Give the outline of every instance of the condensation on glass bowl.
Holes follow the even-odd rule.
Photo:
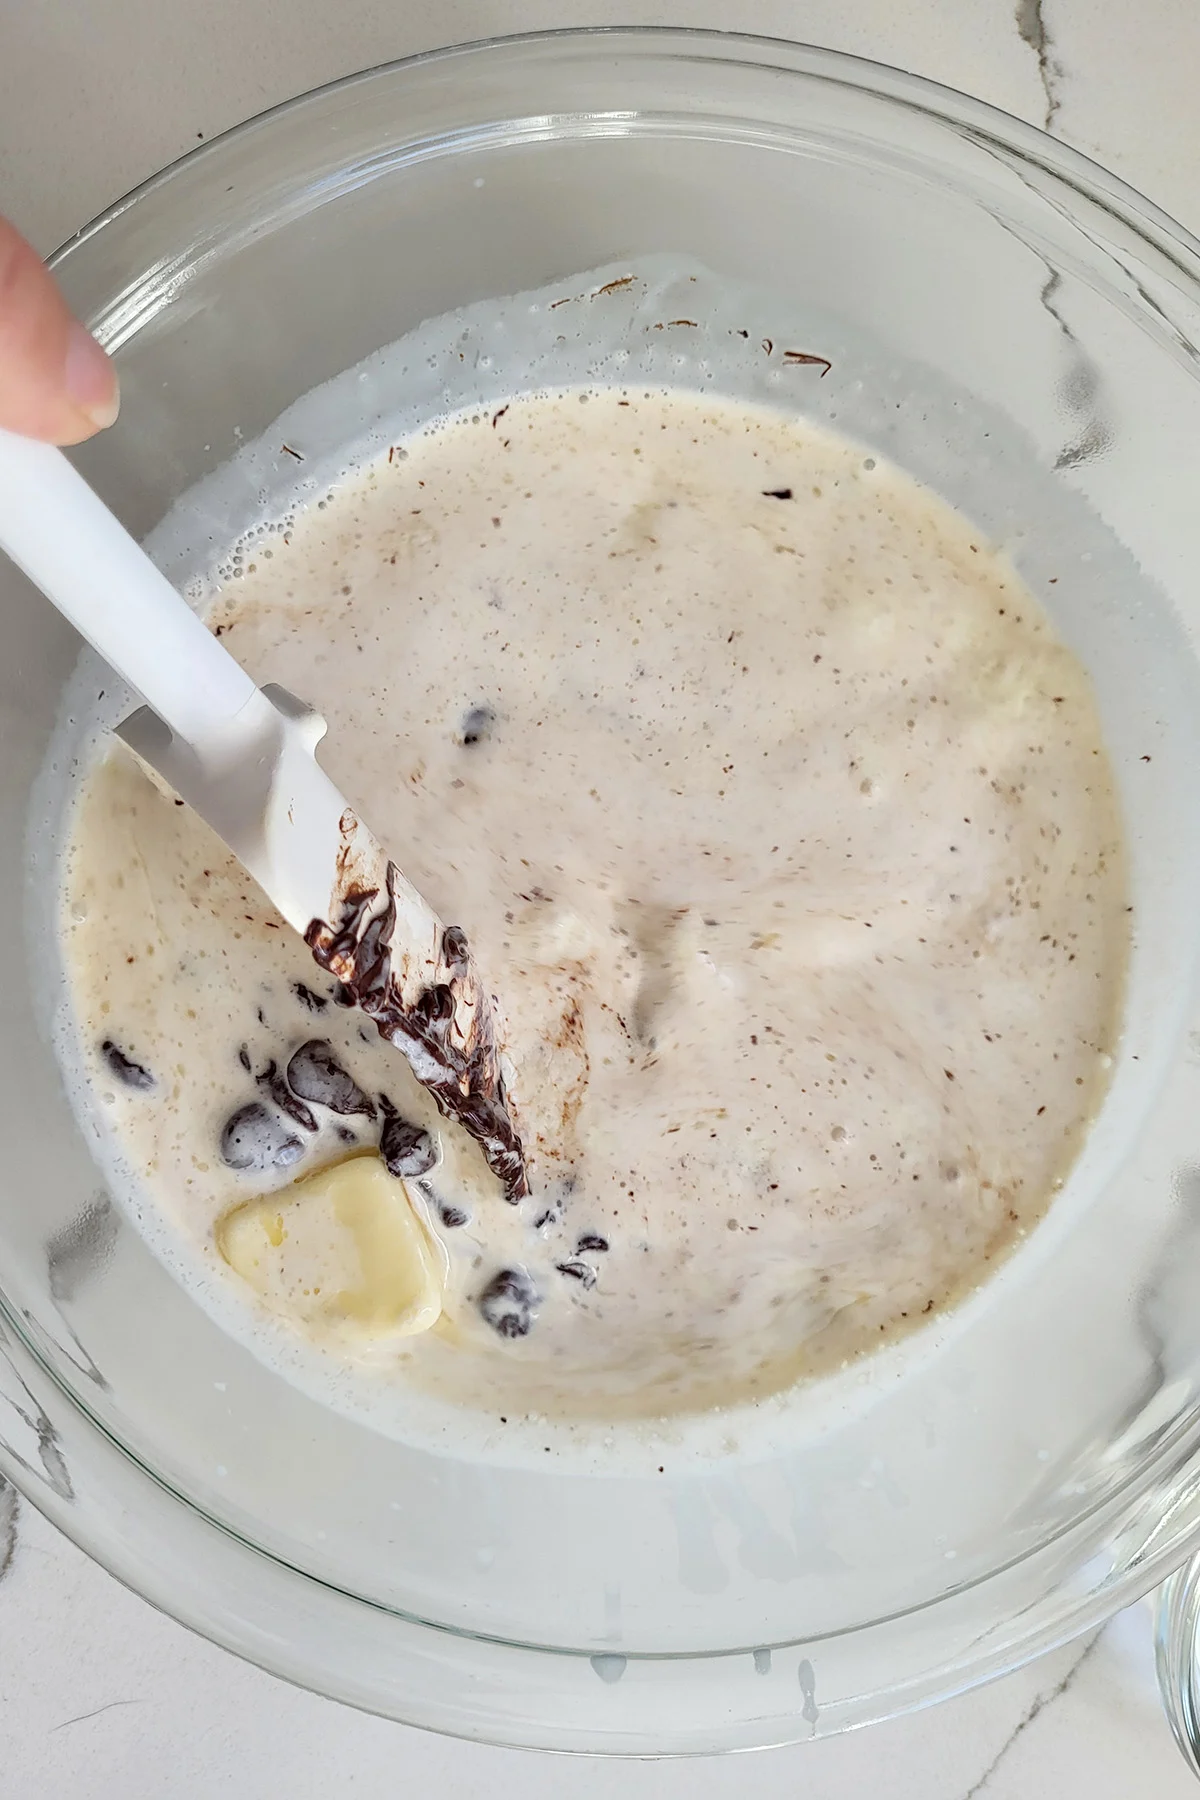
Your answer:
[[[468,1435],[433,1448],[319,1404],[213,1324],[116,1210],[67,1104],[48,1026],[46,783],[36,785],[60,724],[78,647],[42,602],[6,573],[1,804],[10,835],[35,818],[29,866],[0,868],[3,915],[22,935],[0,1028],[0,1327],[0,1466],[76,1539],[154,1601],[232,1648],[321,1691],[426,1725],[499,1741],[650,1754],[778,1742],[870,1721],[996,1673],[1112,1611],[1182,1560],[1200,1526],[1200,1158],[1200,1014],[1196,978],[1200,834],[1195,569],[1200,563],[1192,452],[1200,436],[1200,262],[1195,244],[1087,161],[983,107],[899,74],[816,51],[723,36],[620,32],[510,41],[380,70],[265,117],[185,161],[85,233],[57,263],[71,301],[120,352],[123,419],[78,461],[133,529],[149,534],[190,494],[194,574],[299,474],[333,478],[342,445],[285,474],[269,467],[273,425],[367,443],[392,412],[445,407],[444,342],[415,363],[378,354],[452,314],[474,333],[504,296],[541,294],[590,270],[649,282],[625,320],[695,273],[706,307],[687,344],[655,346],[655,379],[731,381],[750,396],[797,406],[931,483],[1004,545],[1094,674],[1132,839],[1136,940],[1130,1014],[1109,1101],[1067,1190],[995,1279],[925,1336],[806,1397],[812,1429],[778,1409],[738,1423],[736,1449],[717,1458],[662,1441],[654,1463],[611,1465],[594,1444],[501,1459]],[[529,380],[548,385],[604,345],[566,323],[573,300]],[[715,336],[749,305],[764,307],[762,360],[731,360]],[[513,370],[485,343],[480,361],[454,393],[502,396]],[[358,430],[321,417],[345,371],[358,371]],[[832,363],[778,365],[763,338]]]

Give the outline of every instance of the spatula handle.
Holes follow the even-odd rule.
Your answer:
[[[229,725],[256,696],[255,684],[210,632],[59,450],[0,429],[0,547],[40,588],[77,630],[180,738],[199,747]]]

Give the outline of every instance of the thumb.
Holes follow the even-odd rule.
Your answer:
[[[107,355],[69,311],[53,279],[34,250],[7,221],[0,219],[0,428],[63,445],[78,443],[114,422],[119,403],[116,373]]]

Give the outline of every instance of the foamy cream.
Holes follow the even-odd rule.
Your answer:
[[[776,412],[679,391],[609,388],[518,398],[407,438],[278,535],[255,538],[209,606],[209,620],[253,675],[289,686],[329,717],[328,768],[443,918],[462,925],[503,1009],[535,1199],[514,1210],[391,1052],[352,1011],[211,834],[123,752],[95,767],[78,808],[65,877],[64,928],[84,1070],[149,1211],[245,1314],[261,1354],[287,1356],[291,1326],[221,1261],[218,1226],[235,1206],[378,1142],[384,1103],[437,1151],[408,1187],[448,1259],[441,1320],[372,1364],[372,1378],[489,1409],[605,1419],[731,1403],[771,1392],[905,1330],[976,1281],[1046,1207],[1102,1094],[1117,1024],[1126,946],[1124,874],[1111,777],[1088,680],[1007,562],[929,491],[834,435]],[[324,1042],[373,1113],[311,1105],[312,1129],[281,1111],[268,1086],[309,1042]],[[231,1116],[257,1102],[298,1151],[232,1168],[221,1147]]]

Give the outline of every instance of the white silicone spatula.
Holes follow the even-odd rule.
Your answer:
[[[259,688],[214,637],[58,449],[0,431],[0,546],[147,705],[123,722],[118,734],[212,826],[291,925],[408,1062],[447,1116],[458,1120],[478,1142],[513,1202],[528,1192],[524,1159],[507,1097],[494,1002],[484,988],[461,929],[444,926],[321,769],[314,752],[327,727],[321,716],[277,686]]]

